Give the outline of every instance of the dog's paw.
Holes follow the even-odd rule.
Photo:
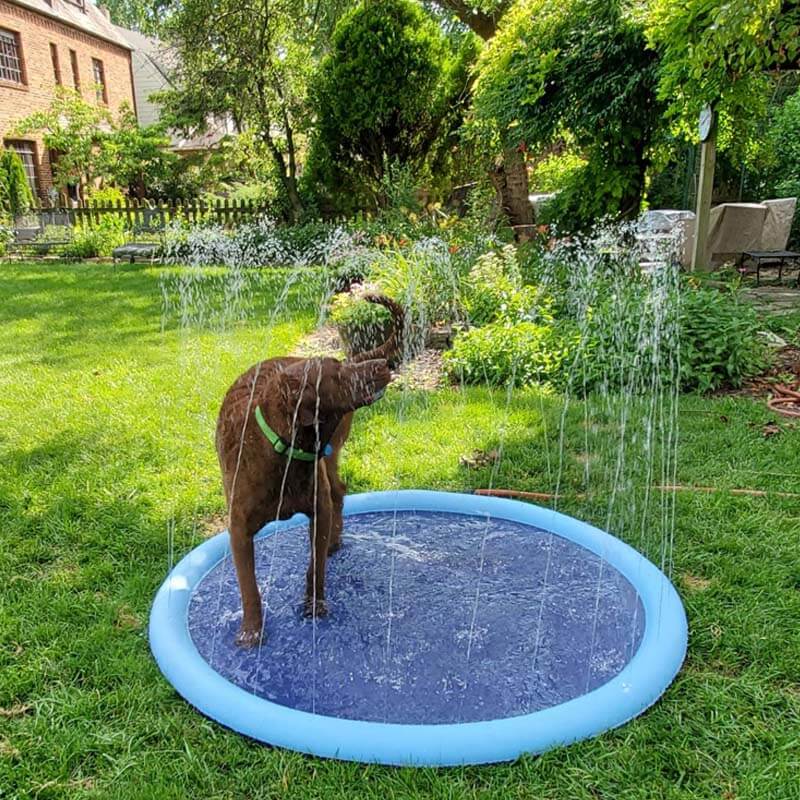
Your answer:
[[[323,600],[310,598],[306,598],[304,602],[303,616],[307,618],[323,618],[328,616],[328,608],[326,602]]]
[[[235,642],[237,646],[247,648],[253,647],[259,644],[262,640],[262,634],[261,627],[260,625],[256,627],[242,626],[240,629],[236,637]]]
[[[341,549],[342,545],[341,539],[330,542],[328,546],[327,554],[330,556],[337,552]]]

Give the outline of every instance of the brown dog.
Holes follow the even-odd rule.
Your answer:
[[[305,615],[324,616],[327,612],[324,599],[326,557],[341,546],[342,510],[346,487],[338,475],[338,457],[351,428],[353,411],[376,401],[391,379],[390,364],[396,363],[403,321],[402,309],[386,297],[370,295],[365,299],[385,305],[392,311],[395,329],[389,340],[377,350],[357,355],[345,363],[332,358],[278,358],[258,363],[235,381],[223,400],[216,431],[216,444],[228,506],[231,547],[242,600],[243,618],[236,643],[250,647],[261,639],[263,624],[261,601],[255,574],[253,537],[266,523],[304,512],[310,519],[311,554],[305,589]]]

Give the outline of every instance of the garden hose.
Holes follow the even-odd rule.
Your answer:
[[[777,413],[787,417],[800,418],[800,382],[790,387],[780,384],[775,385],[775,393],[767,402],[768,407]]]

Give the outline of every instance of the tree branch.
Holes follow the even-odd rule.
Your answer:
[[[510,5],[512,0],[500,0],[495,11],[489,14],[473,9],[467,0],[434,0],[435,3],[444,9],[455,13],[459,20],[466,25],[485,41],[493,37],[496,31],[498,23]]]

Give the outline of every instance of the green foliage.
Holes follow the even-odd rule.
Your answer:
[[[77,91],[58,86],[54,100],[47,109],[35,112],[17,123],[14,130],[19,135],[37,133],[42,136],[46,148],[58,152],[59,157],[53,167],[53,182],[59,188],[78,184],[83,177],[90,181],[103,176],[103,159],[98,157],[98,150],[112,122],[111,116],[107,109],[85,102]]]
[[[118,186],[135,187],[140,190],[155,189],[163,185],[179,164],[179,157],[170,150],[170,140],[161,125],[155,125],[140,127],[133,112],[127,107],[122,110],[112,132],[102,138],[100,156],[102,160],[101,170],[104,177]]]
[[[548,148],[568,133],[588,163],[562,191],[567,195],[562,201],[570,216],[568,227],[583,227],[597,217],[612,214],[635,215],[639,209],[652,140],[660,121],[660,110],[655,98],[658,65],[654,53],[647,50],[641,26],[631,16],[621,0],[569,0],[559,4],[538,0],[521,0],[505,15],[497,34],[480,55],[475,93],[474,129],[491,147],[507,149],[523,145],[529,150]]]
[[[308,99],[309,82],[321,53],[325,48],[331,28],[347,4],[343,0],[322,4],[315,0],[185,0],[177,8],[168,23],[167,31],[179,57],[174,87],[159,96],[165,110],[164,121],[173,128],[190,132],[206,129],[210,114],[230,115],[240,127],[252,131],[255,138],[263,142],[272,162],[288,220],[297,221],[303,212],[298,186],[300,159],[305,141],[312,125],[312,115]]]
[[[570,173],[558,194],[544,205],[537,221],[542,224],[553,225],[560,235],[588,229],[592,224],[602,219],[617,216],[622,209],[638,213],[643,187],[644,173],[642,163],[616,163],[592,156],[583,168]]]
[[[335,295],[331,304],[330,319],[336,326],[347,351],[351,353],[362,353],[379,346],[384,343],[390,334],[392,325],[390,311],[383,306],[363,300],[349,293]]]
[[[480,326],[495,322],[514,323],[522,321],[552,322],[552,304],[549,298],[543,296],[537,286],[522,285],[522,277],[515,248],[509,244],[499,252],[491,251],[479,257],[464,282],[464,305],[471,325]]]
[[[771,197],[793,197],[800,198],[800,89],[788,98],[781,108],[776,112],[774,120],[770,126],[768,138],[772,159],[764,179],[766,190]],[[800,246],[800,208],[799,206],[794,219],[790,241],[792,247]]]
[[[479,328],[474,328],[457,336],[453,348],[443,355],[447,370],[452,379],[468,384],[509,385],[521,386],[539,382],[548,382],[557,379],[568,353],[563,336],[552,326],[525,322],[510,323],[494,322]]]
[[[768,137],[775,160],[772,177],[774,185],[778,185],[785,182],[800,182],[800,89],[788,98],[784,104],[775,113],[774,120],[770,126]]]
[[[161,28],[165,15],[169,12],[171,4],[170,0],[103,0],[102,5],[108,9],[112,21],[117,25],[133,29],[149,35],[157,35]]]
[[[465,73],[449,50],[447,39],[437,27],[411,0],[389,0],[356,6],[336,27],[330,52],[322,61],[312,90],[317,120],[305,183],[311,193],[319,194],[318,205],[328,213],[380,207],[386,204],[384,179],[392,165],[421,167],[436,140],[457,90],[453,82]]]
[[[460,318],[459,288],[462,264],[452,258],[442,241],[431,239],[409,247],[388,250],[373,262],[367,273],[368,280],[389,296],[401,303],[412,317],[415,324],[421,328],[443,321],[450,321]]]
[[[603,257],[587,272],[573,261],[586,253],[581,246],[546,256],[541,245],[529,245],[515,256],[512,248],[480,257],[465,282],[465,303],[471,324],[480,326],[458,336],[448,361],[450,374],[471,382],[503,383],[511,379],[516,358],[531,359],[531,366],[518,364],[514,382],[543,381],[578,392],[640,394],[652,391],[653,386],[679,386],[686,391],[708,392],[724,386],[737,386],[763,369],[766,362],[755,309],[733,292],[700,287],[687,280],[679,284],[677,274],[643,275],[636,262]],[[522,322],[534,324],[535,335]],[[540,351],[551,347],[548,355]]]
[[[766,364],[765,348],[758,338],[759,322],[756,312],[752,305],[740,299],[736,293],[724,293],[715,289],[686,286],[681,298],[681,337],[680,344],[682,388],[704,392],[726,385],[739,387],[744,379],[758,373]]]
[[[533,191],[544,193],[560,191],[571,184],[579,173],[586,165],[586,159],[581,155],[573,150],[567,150],[563,152],[550,155],[538,162],[532,172],[530,180],[530,186]]]
[[[2,216],[0,216],[0,257],[6,254],[8,246],[10,245],[14,238],[14,231],[9,221],[4,220]]]
[[[101,188],[92,187],[88,190],[87,199],[90,205],[94,205],[106,207],[114,206],[125,202],[125,196],[123,192],[115,186],[105,186]]]
[[[767,70],[797,69],[800,52],[800,5],[780,0],[689,0],[680,4],[670,0],[654,0],[644,7],[648,40],[661,54],[659,95],[669,103],[669,111],[688,136],[695,137],[698,112],[706,103],[716,106],[726,120],[731,121],[738,133],[746,122],[763,112]]]
[[[47,148],[58,152],[59,156],[53,167],[53,183],[60,189],[80,183],[83,178],[89,185],[98,179],[123,187],[134,186],[139,192],[149,188],[156,195],[169,193],[163,191],[174,179],[175,173],[186,165],[169,150],[170,141],[160,126],[140,127],[131,109],[124,104],[116,120],[107,109],[88,103],[74,90],[59,88],[53,101],[47,109],[34,113],[17,123],[15,129],[18,134],[37,133],[41,135]]]
[[[330,317],[332,322],[337,325],[358,327],[362,326],[382,323],[391,319],[391,315],[388,309],[379,304],[368,302],[349,293],[336,294],[332,301]]]
[[[0,149],[0,219],[7,216],[13,218],[25,213],[33,204],[33,195],[28,182],[23,163],[19,155],[11,149]]]
[[[84,222],[73,229],[72,241],[63,248],[62,253],[64,257],[77,259],[97,257],[110,257],[114,249],[124,244],[126,240],[125,221],[121,216],[112,214],[102,215],[99,222],[94,223]]]

